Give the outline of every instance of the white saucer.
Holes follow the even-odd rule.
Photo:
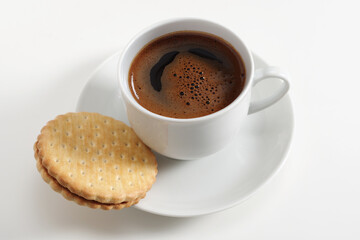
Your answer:
[[[196,216],[220,211],[234,206],[244,201],[263,185],[272,178],[284,163],[287,156],[292,139],[294,125],[292,104],[288,94],[283,99],[271,107],[258,113],[249,116],[235,140],[223,150],[209,157],[192,161],[179,161],[161,156],[157,156],[159,170],[156,182],[148,193],[145,199],[141,200],[135,207],[142,210],[156,214],[168,216],[181,217]],[[90,78],[83,90],[77,105],[77,111],[96,112],[113,117],[129,124],[122,98],[118,95],[116,73],[119,52],[101,64]],[[266,81],[253,89],[253,99],[263,97],[274,88],[275,81]],[[254,59],[256,68],[268,66],[265,62],[255,55]]]

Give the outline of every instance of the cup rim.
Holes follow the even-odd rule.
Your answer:
[[[123,97],[138,110],[144,113],[150,117],[156,119],[164,121],[172,122],[185,123],[193,123],[200,122],[216,118],[224,114],[232,109],[243,100],[249,91],[252,86],[253,77],[254,71],[254,66],[253,57],[249,49],[243,41],[233,31],[226,27],[222,25],[212,21],[206,19],[198,18],[171,18],[169,19],[163,20],[155,23],[143,29],[134,36],[132,38],[128,43],[122,52],[119,59],[117,70],[117,79],[119,83],[120,92]],[[139,104],[134,98],[131,93],[125,90],[123,86],[124,82],[128,83],[128,79],[122,81],[121,66],[125,59],[126,52],[130,49],[134,42],[146,33],[154,29],[164,25],[173,23],[178,22],[183,22],[186,21],[192,21],[201,22],[205,24],[210,24],[215,25],[224,29],[233,34],[238,42],[243,45],[245,54],[246,53],[250,61],[250,66],[245,66],[246,72],[246,82],[244,88],[241,92],[237,98],[224,108],[220,110],[210,114],[203,116],[191,118],[176,118],[164,116],[158,114],[150,111]],[[222,38],[216,34],[210,33],[219,37]],[[234,46],[233,46],[236,50],[238,49]],[[243,55],[239,53],[241,57]],[[243,60],[245,65],[246,65],[245,61]]]

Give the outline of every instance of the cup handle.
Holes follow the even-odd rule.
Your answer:
[[[279,89],[270,96],[264,99],[253,101],[250,104],[248,114],[252,114],[264,109],[272,105],[282,98],[288,91],[290,86],[289,83],[288,79],[289,79],[284,72],[280,71],[278,68],[274,67],[266,67],[268,68],[259,69],[255,70],[253,86],[264,80],[271,78],[279,79],[282,83],[280,89]]]

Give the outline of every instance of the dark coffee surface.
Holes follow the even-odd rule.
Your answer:
[[[176,118],[192,118],[204,116],[213,113],[222,109],[228,105],[238,97],[244,87],[245,79],[245,68],[242,60],[238,53],[227,43],[223,40],[215,36],[209,34],[198,32],[185,31],[183,32],[177,32],[166,35],[154,40],[145,46],[137,55],[133,61],[129,73],[129,86],[134,97],[139,104],[150,111],[160,115]]]

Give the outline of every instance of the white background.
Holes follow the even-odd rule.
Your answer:
[[[358,1],[196,1],[192,0],[164,1],[8,1],[0,0],[0,151],[1,161],[0,184],[1,197],[0,212],[0,238],[66,239],[295,239],[360,239],[360,234],[360,96],[359,60],[360,52],[360,18]],[[171,17],[182,17],[186,16],[206,18],[227,26],[238,34],[252,50],[272,65],[280,66],[291,73],[292,78],[290,95],[295,106],[296,133],[288,161],[276,177],[246,202],[229,210],[207,216],[180,219],[158,216],[131,208],[119,211],[92,210],[65,200],[46,185],[36,170],[32,146],[42,126],[57,115],[74,110],[81,91],[92,71],[106,58],[122,48],[136,32],[156,21]]]

